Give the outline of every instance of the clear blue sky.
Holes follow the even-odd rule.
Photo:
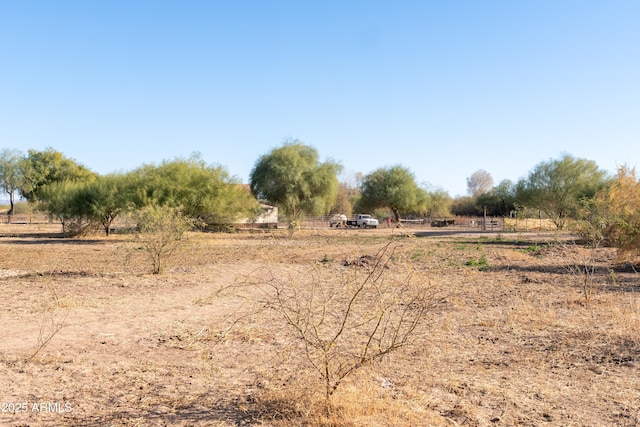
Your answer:
[[[453,196],[466,194],[466,178],[479,169],[486,169],[497,183],[504,179],[519,180],[537,164],[565,153],[596,161],[600,167],[613,172],[618,164],[640,165],[640,1],[491,1],[250,1],[57,1],[0,0],[0,148],[41,150],[50,146],[101,174],[126,170],[199,152],[206,162],[223,165],[245,183],[257,158],[291,137],[318,148],[322,159],[331,158],[341,162],[347,172],[369,172],[386,165],[401,164],[411,169],[418,180],[446,190]]]

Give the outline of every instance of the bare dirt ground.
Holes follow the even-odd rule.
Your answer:
[[[61,239],[46,225],[17,226],[0,225],[0,426],[224,426],[249,425],[430,426],[541,425],[560,426],[640,426],[640,277],[631,266],[614,266],[612,249],[597,250],[593,275],[570,272],[588,261],[591,251],[555,234],[453,234],[444,232],[381,230],[303,230],[290,239],[281,234],[258,233],[216,234],[191,234],[185,249],[174,258],[164,275],[153,275],[143,246],[130,235]],[[260,297],[265,272],[306,284],[312,268],[337,278],[346,267],[343,261],[374,254],[391,239],[394,250],[390,275],[413,271],[415,281],[430,281],[446,295],[416,332],[413,343],[350,376],[333,397],[335,412],[328,415],[314,408],[317,375],[296,357],[282,350],[292,337],[277,314],[265,311]]]

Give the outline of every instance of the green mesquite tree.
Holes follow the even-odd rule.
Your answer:
[[[339,164],[330,160],[323,163],[319,163],[319,156],[316,149],[295,140],[285,144],[260,157],[255,164],[250,176],[250,184],[252,192],[260,199],[264,199],[280,207],[291,223],[297,221],[303,214],[327,214],[335,203],[338,192],[338,182],[337,175],[342,168]]]
[[[527,178],[519,181],[516,190],[516,202],[523,206],[541,210],[552,220],[558,229],[564,229],[567,219],[577,217],[582,199],[591,199],[606,183],[606,172],[600,169],[594,161],[583,159],[577,159],[565,153],[560,159],[539,163],[530,173]]]
[[[44,201],[40,194],[45,186],[54,182],[71,181],[90,181],[96,178],[96,174],[85,167],[66,157],[61,153],[51,148],[48,148],[44,151],[29,150],[28,155],[21,160],[20,164],[23,178],[21,187],[19,190],[22,196],[30,202]]]
[[[417,212],[424,211],[428,200],[428,196],[427,192],[416,184],[414,175],[410,170],[400,165],[395,166],[380,168],[365,176],[362,186],[362,195],[360,201],[360,207],[368,209],[373,209],[386,207],[391,210],[397,223],[400,224],[400,212]]]
[[[9,195],[10,207],[7,215],[12,215],[14,211],[15,201],[15,193],[20,187],[23,181],[23,175],[20,165],[22,154],[18,150],[4,149],[0,152],[0,189],[4,190]]]
[[[221,166],[207,165],[195,154],[188,159],[179,159],[164,162],[158,166],[154,165],[146,165],[133,172],[136,190],[133,200],[136,207],[152,205],[150,204],[179,208],[184,215],[195,220],[200,224],[210,224],[221,225],[228,224],[242,216],[249,217],[257,213],[259,209],[259,205],[256,199]]]

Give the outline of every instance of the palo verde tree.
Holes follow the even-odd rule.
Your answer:
[[[44,201],[40,195],[42,188],[49,184],[56,182],[69,181],[90,181],[96,178],[96,174],[73,160],[65,157],[63,154],[50,147],[43,151],[29,150],[27,156],[23,158],[20,163],[23,179],[19,190],[22,196],[30,202]]]
[[[136,193],[133,198],[136,206],[141,207],[152,205],[180,208],[183,215],[194,220],[199,224],[206,224],[219,226],[228,224],[242,216],[250,217],[256,214],[260,208],[256,199],[225,170],[222,166],[208,165],[196,154],[187,159],[179,159],[164,162],[158,166],[154,165],[146,165],[133,172],[133,179],[137,188]]]
[[[331,209],[330,213],[335,214],[344,214],[348,216],[352,215],[354,208],[358,205],[361,195],[362,186],[361,186],[364,175],[360,172],[345,172],[343,171],[340,176],[340,180],[335,203]]]
[[[39,190],[39,197],[45,202],[41,202],[41,207],[45,209],[48,213],[50,218],[59,221],[62,225],[62,232],[74,234],[79,231],[86,222],[85,218],[85,214],[77,204],[78,194],[85,183],[68,180],[50,183]]]
[[[296,140],[287,142],[282,146],[274,149],[257,160],[250,174],[250,181],[251,191],[260,199],[266,200],[278,206],[291,224],[297,221],[304,215],[327,214],[335,203],[338,192],[338,182],[337,175],[342,168],[339,164],[330,160],[321,163],[316,149]]]
[[[395,166],[380,168],[365,176],[362,185],[362,195],[360,201],[361,208],[371,210],[379,208],[387,208],[391,210],[395,218],[396,223],[400,224],[400,212],[424,212],[426,208],[426,204],[428,196],[426,191],[417,185],[413,173],[403,166],[397,165]]]
[[[594,161],[583,159],[577,159],[565,153],[560,159],[540,163],[529,173],[528,177],[519,181],[516,188],[516,202],[525,207],[541,210],[552,220],[558,229],[563,229],[568,218],[577,218],[580,207],[581,200],[592,198],[598,190],[602,188],[606,181],[606,172],[600,169]]]
[[[338,189],[335,202],[331,208],[330,213],[335,214],[344,214],[349,216],[353,213],[353,209],[352,198],[348,188],[344,182],[339,182]]]
[[[63,228],[63,232],[79,233],[99,227],[103,229],[106,235],[110,234],[111,226],[116,217],[132,205],[134,183],[127,174],[110,174],[112,175],[99,176],[93,180],[80,182],[68,180],[50,183],[42,187],[39,192],[39,197],[43,200],[42,204],[46,209],[51,217],[61,221]]]
[[[131,205],[134,189],[133,182],[129,176],[124,174],[112,174],[101,176],[91,182],[84,184],[75,195],[74,203],[77,207],[90,221],[94,221],[99,223],[108,237],[110,234],[111,226],[114,220]]]
[[[430,218],[437,217],[447,217],[451,215],[451,209],[452,199],[446,190],[439,188],[431,189],[425,188],[426,194],[427,196],[425,210],[425,215]]]
[[[20,164],[22,156],[21,152],[17,150],[5,149],[0,150],[0,188],[9,195],[10,207],[7,215],[12,215],[14,211],[16,191],[19,189],[23,181],[23,176]]]

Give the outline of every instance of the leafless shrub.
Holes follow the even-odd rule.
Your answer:
[[[66,325],[66,320],[69,313],[69,308],[63,299],[60,298],[53,282],[50,277],[47,284],[53,304],[48,301],[45,302],[42,309],[42,317],[39,322],[39,332],[35,351],[25,358],[25,363],[34,359]],[[59,314],[57,310],[64,307],[64,312]]]
[[[593,240],[588,242],[586,246],[579,246],[574,242],[561,244],[564,250],[565,267],[568,272],[576,278],[577,282],[581,289],[586,304],[590,303],[597,285],[597,277],[598,257],[601,240]]]
[[[312,266],[306,283],[301,283],[290,277],[280,277],[271,270],[262,286],[264,306],[274,311],[287,333],[299,345],[291,351],[298,352],[311,372],[308,377],[320,377],[322,384],[324,407],[327,414],[331,409],[331,397],[345,379],[362,368],[409,344],[419,332],[432,308],[442,300],[435,286],[426,278],[420,277],[410,268],[403,264],[403,270],[389,268],[394,251],[389,242],[371,258],[371,262],[349,264],[336,270],[318,265]]]
[[[58,316],[53,308],[50,308],[43,311],[42,318],[39,323],[40,326],[38,338],[35,351],[25,358],[27,362],[32,360],[43,350],[65,325],[66,319],[68,315],[68,309],[60,316]]]

